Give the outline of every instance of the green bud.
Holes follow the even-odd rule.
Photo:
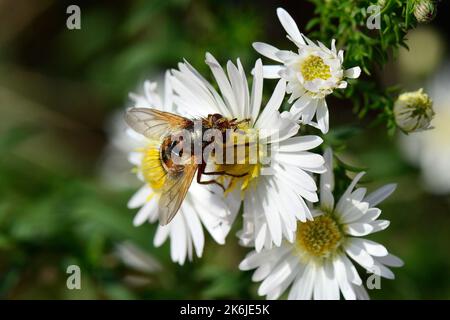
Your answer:
[[[397,125],[400,129],[406,133],[415,132],[430,129],[430,123],[434,116],[433,104],[428,94],[424,93],[422,88],[416,91],[404,93],[399,96],[394,105],[394,114]]]
[[[418,0],[420,1],[416,1],[414,8],[414,15],[418,22],[421,23],[427,23],[433,20],[436,15],[437,9],[436,4],[434,0]]]

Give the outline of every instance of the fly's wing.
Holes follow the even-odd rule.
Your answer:
[[[174,132],[187,127],[191,122],[191,120],[185,118],[175,114],[150,108],[132,108],[126,111],[125,119],[128,125],[137,132],[151,139],[155,139],[157,140]]]
[[[162,226],[166,225],[174,218],[180,207],[184,199],[191,184],[198,167],[193,156],[192,155],[190,162],[184,165],[184,170],[176,173],[167,172],[161,195],[159,202],[159,222]]]

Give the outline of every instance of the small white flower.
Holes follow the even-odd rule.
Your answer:
[[[237,175],[247,173],[244,177],[238,178],[219,177],[226,183],[228,196],[236,195],[240,204],[241,196],[244,201],[244,228],[240,233],[241,243],[249,245],[254,243],[256,250],[282,244],[283,237],[293,242],[298,220],[313,219],[304,199],[313,202],[318,201],[316,184],[310,173],[324,173],[323,156],[307,151],[320,145],[322,141],[318,136],[295,136],[300,127],[291,117],[289,113],[280,114],[278,110],[284,100],[286,83],[283,79],[279,81],[264,109],[261,108],[263,85],[263,73],[261,60],[257,60],[255,65],[253,83],[250,91],[244,70],[239,60],[236,65],[229,61],[227,65],[227,74],[211,54],[207,54],[206,59],[220,90],[220,95],[188,62],[179,64],[179,70],[173,70],[172,85],[176,93],[174,100],[181,112],[188,113],[193,117],[204,117],[210,114],[218,113],[229,119],[248,120],[240,127],[240,131],[248,133],[254,132],[258,138],[257,142],[261,148],[271,154],[271,167],[274,173],[270,175],[262,174],[262,160],[266,158],[267,154],[259,154],[257,163],[229,164],[218,165],[218,171],[223,171]]]
[[[171,242],[171,257],[173,261],[183,265],[186,259],[193,260],[194,250],[197,257],[202,257],[205,239],[202,224],[218,244],[224,244],[238,207],[231,209],[223,198],[223,192],[208,187],[200,185],[194,180],[177,214],[170,224],[163,226],[159,225],[154,240],[154,246],[161,246],[169,237]],[[133,143],[139,147],[129,155],[129,161],[137,167],[137,177],[145,183],[128,202],[128,208],[140,208],[133,221],[134,225],[138,226],[146,222],[156,222],[158,218],[158,193],[164,177],[164,170],[161,165],[159,153],[159,142],[152,141],[128,128],[127,132]],[[157,93],[157,83],[145,81],[144,86],[144,95],[130,94],[130,98],[134,101],[134,107],[145,108],[153,108],[164,111],[177,113],[173,104],[173,94],[169,79],[170,74],[166,73],[164,90],[164,99]]]
[[[354,261],[368,271],[389,279],[393,279],[394,275],[388,267],[397,267],[403,264],[401,260],[388,252],[384,246],[373,241],[361,237],[386,229],[390,221],[377,220],[382,211],[375,206],[391,194],[395,190],[395,185],[387,185],[366,196],[366,188],[360,188],[354,189],[358,181],[364,173],[358,174],[335,206],[333,194],[332,194],[334,182],[332,167],[332,153],[329,148],[324,155],[326,160],[327,172],[321,176],[320,187],[320,205],[314,212],[314,221],[300,222],[297,229],[295,244],[285,243],[282,246],[259,252],[254,251],[248,254],[239,266],[241,270],[257,269],[253,275],[253,281],[262,281],[258,291],[259,295],[265,296],[269,299],[278,299],[290,285],[288,299],[339,299],[341,294],[346,299],[363,299],[368,298],[361,279],[354,265]]]
[[[402,134],[400,137],[400,145],[408,160],[420,168],[424,186],[430,192],[436,194],[450,194],[450,93],[449,89],[450,85],[450,64],[448,64],[431,82],[427,90],[433,99],[433,107],[435,114],[433,121],[433,129],[407,135]]]
[[[287,93],[291,94],[289,103],[293,103],[290,112],[303,123],[312,125],[319,128],[323,133],[327,133],[329,128],[329,115],[325,97],[330,94],[336,89],[343,89],[347,87],[346,78],[359,78],[361,70],[358,66],[343,71],[342,67],[344,56],[343,50],[336,51],[334,38],[331,44],[331,50],[321,43],[315,43],[301,33],[292,17],[283,8],[277,8],[277,14],[280,21],[287,33],[287,38],[293,42],[298,48],[298,52],[282,50],[265,43],[257,42],[253,43],[254,49],[264,56],[280,63],[279,65],[264,65],[264,78],[284,78],[287,82]],[[317,122],[312,121],[315,114]]]

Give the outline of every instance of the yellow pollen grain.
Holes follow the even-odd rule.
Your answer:
[[[307,81],[311,81],[315,79],[321,79],[326,80],[330,78],[331,74],[330,67],[326,64],[324,62],[322,58],[318,56],[312,55],[308,57],[301,63],[300,70],[304,79]]]
[[[315,217],[313,221],[301,222],[298,223],[298,228],[296,238],[296,243],[297,247],[312,256],[322,258],[327,257],[331,254],[334,253],[339,246],[343,237],[338,225],[334,219],[328,214],[324,214],[320,216]]]

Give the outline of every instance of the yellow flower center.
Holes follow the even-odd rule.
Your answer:
[[[334,253],[339,246],[343,238],[343,235],[337,223],[330,214],[325,214],[315,217],[313,221],[299,222],[296,237],[296,244],[297,248],[313,257],[320,258],[325,258]]]
[[[311,81],[315,79],[321,79],[326,80],[330,78],[331,74],[330,67],[325,63],[321,57],[313,55],[310,55],[301,63],[300,68],[303,78],[307,81]]]
[[[160,156],[160,151],[158,147],[152,144],[150,144],[146,149],[140,150],[143,152],[143,156],[140,169],[142,173],[144,180],[149,184],[152,189],[156,191],[162,188],[164,184],[165,180],[166,172],[162,164]]]

